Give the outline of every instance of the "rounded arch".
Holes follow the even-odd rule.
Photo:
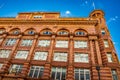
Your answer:
[[[60,28],[62,29],[59,29],[56,31],[57,35],[67,35],[71,32],[69,30],[65,28]]]
[[[13,34],[17,35],[17,34],[21,33],[21,32],[20,28],[14,28],[9,30],[9,34]]]
[[[40,33],[42,35],[51,35],[53,33],[51,29],[49,28],[45,28],[41,30]]]
[[[74,35],[79,36],[84,36],[88,34],[88,32],[84,29],[83,29],[79,28],[81,29],[77,29],[74,31]]]
[[[2,34],[6,32],[6,29],[3,27],[1,27],[0,30],[0,34]]]
[[[29,35],[34,35],[36,33],[36,29],[32,28],[29,28],[25,30],[24,33],[24,34]]]

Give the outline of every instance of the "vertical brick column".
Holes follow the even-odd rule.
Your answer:
[[[5,61],[3,66],[1,70],[3,71],[1,72],[8,72],[8,70],[10,66],[11,62],[10,62],[13,57],[14,57],[14,53],[17,48],[19,42],[22,35],[19,35],[15,44],[12,49],[10,54],[9,55],[9,56]]]
[[[92,40],[90,40],[90,52],[92,65],[95,65],[95,61],[93,48],[92,44]]]
[[[74,80],[74,63],[73,65],[74,57],[74,51],[73,50],[74,46],[73,42],[74,44],[73,37],[71,34],[70,36],[69,49],[68,57],[69,55],[68,60],[69,63],[68,64],[67,73],[66,80]]]
[[[3,34],[2,36],[3,40],[1,41],[0,46],[1,46],[7,35],[8,34]]]
[[[98,62],[99,65],[102,65],[102,60],[100,51],[99,47],[98,42],[99,41],[95,40],[96,50]]]
[[[37,36],[36,34],[32,44],[30,51],[27,58],[27,62],[24,63],[23,67],[22,72],[21,72],[23,77],[26,77],[28,74],[30,67],[30,63],[33,52],[38,38],[38,34]]]
[[[46,80],[50,80],[50,77],[51,73],[50,75],[51,69],[51,65],[53,52],[53,48],[55,43],[55,35],[52,35],[50,48],[49,51],[46,63],[44,67],[44,71],[42,79]]]

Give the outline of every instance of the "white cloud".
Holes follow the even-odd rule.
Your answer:
[[[68,10],[64,13],[67,15],[71,14],[72,13]]]
[[[116,17],[112,17],[107,21],[107,25],[108,24],[113,21],[116,21],[118,18],[118,16],[114,16]]]

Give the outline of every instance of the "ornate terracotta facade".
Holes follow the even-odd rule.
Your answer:
[[[114,46],[108,29],[106,25],[106,22],[104,18],[104,12],[100,10],[94,10],[89,16],[88,18],[65,18],[60,17],[60,14],[56,12],[43,12],[23,13],[19,13],[17,17],[13,18],[0,18],[0,28],[1,32],[0,37],[0,50],[11,50],[10,54],[9,54],[8,58],[0,58],[0,62],[2,66],[0,70],[0,80],[53,80],[51,75],[52,67],[62,67],[66,68],[66,75],[65,79],[60,79],[61,80],[78,80],[74,78],[75,74],[75,68],[82,69],[89,69],[90,71],[90,79],[83,79],[86,80],[98,80],[99,76],[98,77],[98,72],[96,69],[97,67],[100,68],[100,80],[113,80],[112,70],[116,71],[118,80],[120,79],[120,66]],[[41,66],[45,67],[44,68],[44,69],[42,77],[38,78],[30,78],[28,75],[30,68],[32,65]],[[83,53],[87,53],[88,55],[88,62],[75,62],[75,52]],[[34,58],[35,51],[46,51],[48,52],[47,59],[45,60],[36,60],[32,59]],[[54,52],[67,52],[67,61],[56,61],[52,58],[54,58]],[[12,64],[21,64],[23,65],[22,70],[21,72],[17,74],[13,72],[14,73],[10,73],[10,69]],[[29,51],[29,54],[28,54],[26,59],[19,59],[15,58],[16,55],[18,50],[25,50]],[[87,47],[85,48],[75,48],[75,40],[83,40],[87,41]],[[68,47],[66,48],[56,47],[56,41],[59,40],[67,40],[68,42]],[[38,47],[38,40],[42,40],[40,39],[50,40],[50,46],[46,47]],[[22,39],[29,39],[33,40],[32,45],[30,46],[21,46]],[[10,46],[5,45],[7,39],[9,39],[12,38],[16,39],[16,41],[14,45],[10,45]],[[110,63],[108,59],[107,53],[111,53],[112,57],[112,61]],[[67,34],[59,35],[58,31],[62,31],[61,30],[66,31],[69,33]],[[83,35],[76,35],[77,30],[78,31],[82,31],[86,33]],[[104,39],[108,41],[108,47],[105,47]],[[48,35],[44,34],[43,35],[44,31],[52,32]],[[30,30],[34,31],[29,34],[28,35],[29,30]],[[17,30],[20,32],[13,33],[13,32]],[[101,30],[102,30],[106,31],[102,34]],[[3,52],[0,52],[0,56],[1,54]]]

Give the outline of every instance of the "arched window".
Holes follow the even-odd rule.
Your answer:
[[[9,33],[9,34],[18,35],[20,33],[20,29],[12,29]]]
[[[36,33],[32,30],[29,30],[28,33],[30,35],[34,35]]]
[[[105,35],[106,33],[104,29],[102,29],[101,32],[102,35]]]
[[[53,33],[47,30],[45,30],[45,32],[44,30],[42,34],[47,35],[51,35]]]
[[[34,35],[36,31],[34,30],[36,29],[29,29],[25,31],[25,34],[28,35]]]
[[[2,34],[7,31],[3,28],[0,29],[0,34]]]
[[[84,36],[85,34],[85,33],[81,31],[77,31],[75,34],[78,36]]]
[[[60,35],[68,35],[68,31],[66,30],[60,30],[60,32],[59,30],[57,34]]]

